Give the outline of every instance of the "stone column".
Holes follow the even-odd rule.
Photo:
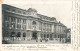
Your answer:
[[[26,20],[26,31],[28,28],[28,20]]]
[[[55,38],[55,34],[53,34],[53,41]]]
[[[39,32],[37,33],[38,41],[40,41],[41,37],[40,35],[42,34]]]
[[[27,32],[26,30],[26,35],[25,40],[27,40]]]
[[[15,27],[17,30],[17,17],[16,19],[16,23]]]
[[[37,20],[36,30],[39,30],[39,22]]]
[[[43,35],[42,37],[44,40],[44,34],[41,35]]]
[[[57,35],[56,33],[56,38],[54,39],[57,39]]]
[[[24,28],[22,27],[23,25],[23,20],[21,18],[21,30]]]
[[[27,19],[26,21],[26,31],[27,29]]]
[[[52,35],[52,40],[53,38],[53,33]]]
[[[19,31],[21,32],[21,40],[23,40],[23,32]]]
[[[9,17],[9,22],[10,20],[9,25],[9,29],[11,29],[11,17]]]
[[[27,31],[27,36],[26,34],[27,40],[29,40],[30,41],[32,37],[32,32],[31,31]]]
[[[47,35],[46,33],[46,37],[47,39]]]
[[[27,20],[27,31],[29,28],[29,20]]]
[[[30,41],[32,37],[32,31],[29,31],[30,37]]]
[[[32,30],[32,20],[30,20],[30,30]]]
[[[49,40],[50,38],[50,33],[49,35]]]

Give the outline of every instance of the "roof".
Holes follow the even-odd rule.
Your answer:
[[[37,10],[32,8],[30,8],[26,11],[29,12],[37,12]]]
[[[59,21],[58,25],[60,25],[66,27],[66,26]]]
[[[56,18],[55,17],[51,17],[40,14],[38,14],[36,9],[30,8],[27,10],[26,10],[19,8],[9,5],[5,4],[1,4],[5,7],[10,7],[14,9],[14,8],[17,9],[18,9],[24,12],[28,13],[35,12],[36,17],[39,17],[40,19],[44,19],[52,21],[56,20]],[[59,25],[65,26],[65,25],[59,22],[59,23],[57,21],[57,24],[61,24]],[[23,14],[22,12],[21,14]],[[29,16],[29,15],[28,14],[28,16]]]
[[[51,20],[56,20],[56,18],[54,17],[49,17],[44,15],[38,14],[36,15],[38,16],[42,19],[47,19],[53,21]]]

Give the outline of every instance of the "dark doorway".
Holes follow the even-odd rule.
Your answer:
[[[10,38],[11,36],[12,38],[12,39],[14,42],[15,32],[11,32]]]
[[[17,37],[21,37],[21,33],[19,31],[17,34]]]
[[[37,39],[37,33],[35,32],[33,32],[32,37],[33,39]]]
[[[15,32],[11,32],[11,33],[10,37],[14,37],[15,36]]]
[[[25,40],[26,34],[24,31],[23,36],[23,40]]]
[[[26,37],[26,33],[24,31],[23,36],[24,37]]]

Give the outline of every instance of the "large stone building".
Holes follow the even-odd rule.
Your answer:
[[[14,38],[14,40],[32,40],[39,39],[37,40],[42,39],[56,40],[61,41],[61,39],[64,39],[65,42],[66,36],[66,32],[64,30],[68,29],[67,28],[65,25],[60,22],[57,21],[55,17],[50,17],[43,15],[37,13],[37,10],[33,9],[34,8],[30,8],[27,10],[21,9],[16,7],[5,4],[2,4],[2,30],[3,40],[10,40],[13,36]]]

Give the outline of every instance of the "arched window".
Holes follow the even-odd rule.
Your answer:
[[[26,33],[24,31],[23,36],[24,37],[26,37]]]
[[[21,33],[19,31],[17,34],[17,37],[20,37],[21,35]]]
[[[14,37],[15,36],[15,32],[11,32],[11,33],[10,37]]]
[[[36,25],[36,22],[34,21],[31,23],[34,25]]]

